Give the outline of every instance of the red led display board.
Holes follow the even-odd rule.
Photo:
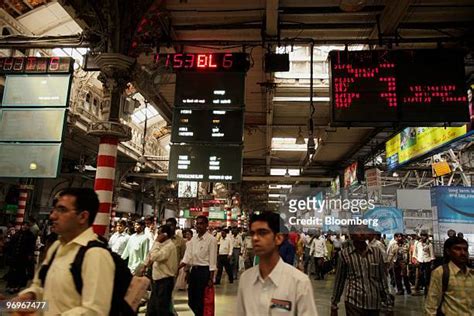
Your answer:
[[[214,72],[246,72],[248,69],[250,64],[249,59],[249,55],[244,53],[178,53],[174,54],[155,54],[155,63],[172,71],[192,71],[205,72],[209,71]]]
[[[0,73],[5,74],[16,74],[55,73],[72,73],[74,61],[71,57],[8,57],[6,58],[0,58]]]
[[[330,51],[332,112],[332,126],[376,126],[397,124],[415,126],[425,126],[438,125],[446,123],[455,125],[466,123],[469,119],[469,110],[467,100],[467,91],[464,79],[464,60],[462,52],[454,50],[396,50],[392,51],[377,50],[373,51]]]

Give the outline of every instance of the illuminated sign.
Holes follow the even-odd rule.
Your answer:
[[[244,53],[177,53],[173,54],[155,54],[155,63],[159,66],[174,71],[193,71],[204,72],[208,71],[213,72],[246,72],[248,69],[250,64],[249,59],[249,55]]]
[[[422,156],[466,134],[467,130],[466,126],[459,127],[450,127],[446,128],[440,127],[419,127],[415,128],[411,127],[403,129],[402,132],[396,135],[388,141],[386,143],[386,156],[388,168],[392,170],[398,167],[399,165],[404,164]]]
[[[190,181],[179,181],[178,184],[178,198],[196,198],[198,194],[198,182]]]
[[[340,126],[367,126],[390,125],[398,123],[420,126],[440,125],[438,123],[451,123],[458,124],[467,122],[469,118],[466,90],[464,80],[464,60],[462,52],[453,50],[395,50],[389,51],[378,50],[374,51],[330,51],[331,79],[332,114],[333,125]]]
[[[191,72],[187,73],[177,73],[176,80],[175,107],[207,107],[209,106],[219,108],[240,108],[244,106],[245,90],[245,73],[202,73]]]
[[[181,180],[206,182],[240,182],[242,171],[242,146],[205,145],[171,145],[169,167],[168,179],[172,181],[181,181]]]
[[[195,109],[187,109],[175,108],[173,116],[173,126],[171,138],[171,142],[226,142],[241,143],[243,131],[243,110]]]
[[[74,60],[69,57],[7,57],[5,58],[0,58],[0,73],[6,74],[17,73],[73,73],[73,68]]]

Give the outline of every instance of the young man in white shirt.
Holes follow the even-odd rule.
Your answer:
[[[196,227],[197,233],[186,245],[186,249],[184,257],[179,267],[189,266],[191,270],[189,277],[188,298],[188,305],[196,316],[202,316],[204,312],[204,294],[206,286],[213,287],[214,274],[216,270],[217,256],[217,243],[216,238],[211,235],[207,230],[208,224],[208,218],[205,216],[198,216],[196,219]]]
[[[283,241],[282,228],[286,228],[281,222],[278,214],[270,212],[265,212],[258,215],[252,215],[250,222],[250,232],[255,253],[260,259],[259,264],[243,273],[240,279],[237,302],[237,316],[244,316],[269,315],[302,316],[310,315],[314,316],[318,315],[313,295],[313,289],[308,276],[291,265],[284,263],[280,257],[278,248]]]
[[[328,256],[328,253],[325,240],[320,238],[319,233],[316,233],[311,242],[310,251],[310,256],[312,256],[314,261],[315,271],[315,280],[323,280],[324,278],[323,268],[324,258]]]
[[[233,242],[232,238],[228,235],[229,231],[225,228],[221,233],[221,238],[219,242],[219,248],[218,252],[217,265],[218,269],[215,283],[216,285],[220,284],[221,279],[223,270],[225,268],[230,283],[233,283],[233,275],[230,263],[230,259],[232,258],[233,248]]]
[[[428,239],[428,233],[420,233],[420,240],[416,244],[413,254],[413,261],[419,268],[418,282],[417,283],[418,287],[415,288],[413,295],[420,295],[419,290],[420,285],[424,287],[424,294],[426,295],[428,291],[428,287],[430,282],[431,270],[432,261],[435,259],[434,254],[433,247],[432,243]]]
[[[98,240],[98,236],[92,231],[92,226],[99,207],[99,201],[97,195],[92,189],[84,188],[68,188],[61,192],[57,202],[50,216],[54,230],[60,237],[49,249],[40,269],[36,273],[32,285],[20,293],[16,300],[27,301],[48,301],[48,309],[43,312],[43,316],[62,315],[108,315],[111,307],[112,293],[114,282],[115,265],[111,255],[108,250],[100,247],[94,247],[87,250],[82,263],[82,277],[83,285],[81,295],[77,292],[70,269],[72,263],[81,247],[86,245],[91,241]],[[50,265],[42,282],[39,271],[43,269],[45,265]]]
[[[125,232],[126,225],[126,221],[124,220],[120,220],[116,225],[116,232],[110,237],[109,242],[109,248],[114,252],[121,256],[127,244],[130,237],[130,235]]]
[[[239,257],[241,253],[242,245],[242,237],[237,228],[232,229],[232,237],[233,249],[231,263],[233,274],[234,279],[238,279],[239,269]]]

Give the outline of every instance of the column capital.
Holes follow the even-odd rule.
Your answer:
[[[136,62],[136,59],[122,54],[114,53],[102,53],[94,57],[94,60],[99,67],[101,72],[98,79],[104,84],[105,88],[111,91],[118,89],[119,90],[123,90],[126,86],[126,84],[132,80],[132,69]]]
[[[117,137],[121,141],[125,141],[130,140],[132,136],[131,133],[131,128],[128,126],[117,122],[109,121],[98,121],[100,122],[95,122],[90,125],[87,133],[90,135],[99,137],[106,136],[110,136]]]

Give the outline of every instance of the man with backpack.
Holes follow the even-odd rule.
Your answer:
[[[54,243],[48,251],[40,269],[36,273],[31,287],[21,292],[15,300],[40,301],[48,301],[48,308],[43,315],[108,315],[111,309],[116,265],[110,251],[102,247],[89,247],[90,242],[99,242],[98,236],[93,232],[92,226],[100,204],[97,195],[92,189],[84,188],[69,188],[61,192],[57,202],[50,216],[54,230],[59,236],[59,240]],[[81,266],[77,270],[82,272],[72,274],[72,267],[77,261],[76,257],[80,252],[83,256]],[[78,289],[77,283],[79,278],[82,287]]]
[[[474,270],[468,267],[469,258],[467,241],[459,237],[453,236],[446,241],[445,246],[446,253],[448,254],[449,262],[444,264],[433,271],[431,277],[431,281],[425,303],[425,315],[430,316],[439,316],[443,315],[447,316],[472,315],[474,308],[474,297],[472,293],[474,289]]]

